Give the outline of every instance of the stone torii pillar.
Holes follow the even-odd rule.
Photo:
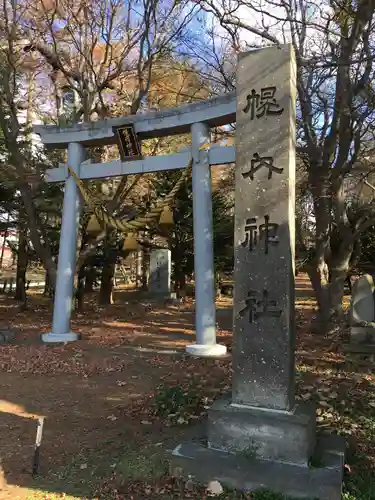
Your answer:
[[[80,211],[80,195],[75,180],[70,174],[66,180],[65,185],[59,252],[56,284],[53,314],[52,332],[42,335],[42,340],[47,343],[76,341],[79,337],[79,335],[71,331],[70,327],[76,259],[77,237],[79,225]],[[68,146],[68,164],[78,175],[80,164],[85,160],[85,147],[78,143],[70,143]]]
[[[216,317],[213,239],[212,202],[212,189],[211,174],[208,151],[200,150],[201,145],[210,143],[210,127],[206,124],[201,122],[191,125],[193,166],[192,170],[194,241],[194,269],[195,291],[196,325],[196,343],[187,346],[186,350],[190,355],[209,357],[221,356],[226,354],[226,346],[216,344]]]

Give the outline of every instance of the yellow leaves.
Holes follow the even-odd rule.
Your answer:
[[[325,402],[324,407],[325,408],[318,408],[316,412],[317,416],[316,420],[319,427],[330,427],[339,419],[339,415],[335,411],[333,407],[329,406],[329,404]]]

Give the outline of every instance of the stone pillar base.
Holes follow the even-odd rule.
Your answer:
[[[354,344],[368,343],[369,344],[375,344],[375,328],[372,326],[359,326],[355,325],[350,327],[350,342]]]
[[[197,343],[186,346],[186,352],[192,356],[201,357],[221,357],[227,355],[227,350],[226,346],[218,344],[207,345],[205,344],[195,344]]]
[[[41,338],[44,343],[63,343],[76,341],[80,339],[81,338],[80,334],[72,332],[70,332],[63,334],[56,334],[52,332],[44,334],[43,335],[42,333]]]
[[[344,344],[343,347],[344,352],[345,352],[358,355],[364,357],[369,358],[372,363],[375,359],[375,344],[358,343],[354,342],[350,342],[349,344]]]
[[[216,401],[208,412],[207,437],[201,432],[194,436],[192,442],[180,444],[172,453],[172,475],[191,476],[204,486],[213,480],[217,480],[225,486],[247,492],[263,488],[294,497],[322,500],[340,500],[341,496],[345,454],[345,440],[337,436],[327,436],[316,440],[315,409],[314,405],[307,403],[298,404],[292,411],[284,411],[234,404],[229,398]]]
[[[336,435],[319,440],[317,447],[317,459],[309,467],[262,460],[255,458],[213,450],[197,442],[183,443],[176,447],[172,453],[171,475],[175,477],[187,477],[192,478],[203,485],[207,485],[210,480],[217,480],[224,486],[246,492],[267,488],[272,491],[299,498],[312,498],[320,500],[341,500],[345,447],[345,441]]]
[[[307,466],[315,448],[316,442],[316,412],[315,405],[307,403],[298,404],[292,411],[283,411],[257,407],[233,404],[229,398],[216,400],[208,412],[208,447],[217,450],[254,457],[264,460],[270,460],[298,465]]]

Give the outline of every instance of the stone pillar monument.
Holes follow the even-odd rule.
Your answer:
[[[237,74],[237,105],[236,138],[234,311],[233,381],[232,395],[216,401],[208,413],[208,432],[207,447],[197,444],[183,444],[175,449],[174,456],[179,466],[202,481],[216,479],[236,488],[250,490],[265,487],[286,494],[325,500],[340,500],[344,444],[334,438],[317,442],[315,430],[315,406],[295,402],[294,373],[295,332],[294,283],[295,131],[296,67],[291,44],[244,53],[240,56]],[[308,466],[316,455],[323,466],[317,470]]]
[[[295,169],[295,64],[289,49],[274,49],[266,54],[262,51],[240,57],[237,76],[236,166],[235,195],[234,345],[233,355],[235,374],[233,385],[233,403],[283,410],[290,410],[294,405],[294,344],[295,334],[294,313]],[[254,63],[258,69],[254,73]]]

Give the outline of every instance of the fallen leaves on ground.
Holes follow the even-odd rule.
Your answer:
[[[214,497],[223,500],[256,500],[256,495],[249,493],[245,494],[240,492],[224,492],[218,496],[212,495],[210,491],[191,480],[187,480],[175,479],[168,476],[163,477],[153,482],[147,482],[137,481],[125,484],[121,483],[116,483],[115,475],[112,480],[102,486],[103,487],[94,494],[100,499],[113,500],[167,500],[212,500]]]
[[[127,429],[132,422],[132,435],[152,437],[163,448],[165,428],[174,425],[182,427],[193,421],[204,417],[213,400],[231,389],[232,368],[230,360],[212,360],[196,359],[183,355],[167,354],[168,350],[182,347],[194,339],[192,323],[193,317],[190,303],[182,310],[154,308],[145,315],[142,311],[130,314],[133,306],[118,304],[105,309],[89,304],[87,313],[74,315],[72,326],[74,331],[82,333],[84,340],[63,346],[39,345],[35,343],[41,331],[48,331],[51,320],[51,305],[46,301],[31,297],[28,311],[20,312],[9,298],[0,297],[0,313],[3,327],[11,325],[20,332],[21,345],[1,345],[0,371],[15,374],[52,376],[56,375],[56,399],[62,407],[69,397],[66,386],[59,387],[60,374],[67,374],[85,382],[106,380],[108,394],[102,395],[103,401],[114,390],[127,396],[126,405],[120,400],[112,409],[104,411],[100,400],[92,411],[99,415],[94,424],[100,425],[104,440],[107,429]],[[367,361],[344,355],[337,345],[337,336],[327,338],[311,332],[310,324],[314,303],[312,299],[306,299],[298,312],[297,319],[298,333],[296,359],[297,400],[316,402],[318,431],[329,432],[334,431],[344,435],[357,452],[366,458],[366,468],[375,467],[375,427],[374,420],[375,396],[375,378],[372,372],[373,366]],[[108,454],[108,468],[113,475],[103,483],[98,498],[108,500],[154,499],[181,498],[201,500],[209,497],[203,487],[185,488],[185,483],[166,478],[153,482],[123,481],[116,471],[117,460]],[[202,412],[179,414],[173,423],[168,415],[162,417],[155,413],[152,394],[159,384],[187,387],[193,383],[202,404]],[[64,436],[64,449],[72,449],[68,440],[82,440],[83,429],[78,427]],[[92,464],[85,458],[75,465],[81,475],[89,473],[92,482]],[[355,476],[362,465],[349,462],[346,467],[348,474]],[[77,401],[68,408],[75,416],[85,403]],[[230,333],[222,327],[220,334],[230,346]],[[116,441],[105,448],[110,452],[111,446],[118,447],[120,443]],[[55,452],[62,455],[59,442]],[[56,402],[49,410],[52,414],[56,409]],[[53,456],[50,461],[53,467]]]

